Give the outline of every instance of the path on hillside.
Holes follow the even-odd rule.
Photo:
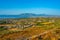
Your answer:
[[[52,28],[54,29],[51,29],[42,33],[29,37],[26,39],[33,39],[40,36],[41,35],[48,34],[46,33],[53,32],[55,29],[56,31],[56,28]]]

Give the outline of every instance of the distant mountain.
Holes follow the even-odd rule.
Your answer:
[[[49,15],[43,14],[39,14],[27,13],[23,13],[19,15],[0,15],[0,18],[31,18],[42,17],[50,17],[55,15]]]

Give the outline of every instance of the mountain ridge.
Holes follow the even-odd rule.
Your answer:
[[[28,13],[21,13],[23,14],[15,15],[0,15],[0,18],[30,18],[35,17],[33,18],[38,17],[42,17],[43,16],[44,17],[53,16],[55,15],[50,15],[44,14],[40,14]]]

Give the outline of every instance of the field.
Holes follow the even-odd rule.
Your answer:
[[[45,17],[41,17],[39,18],[23,18],[9,19],[0,19],[0,40],[60,40],[60,18],[55,17],[51,17],[43,18]]]

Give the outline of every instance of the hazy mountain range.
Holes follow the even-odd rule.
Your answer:
[[[42,17],[50,17],[59,16],[57,15],[51,15],[43,14],[39,14],[27,13],[23,13],[19,15],[0,15],[0,18],[31,18]]]

